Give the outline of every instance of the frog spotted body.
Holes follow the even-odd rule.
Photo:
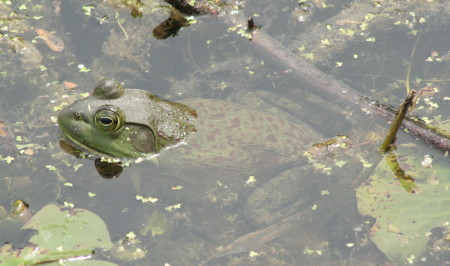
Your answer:
[[[192,175],[210,175],[214,173],[221,175],[241,177],[245,174],[258,174],[263,173],[293,164],[304,164],[307,160],[302,156],[306,146],[318,139],[318,134],[307,125],[301,125],[292,123],[264,112],[259,111],[240,105],[218,100],[193,99],[182,101],[197,111],[198,116],[195,126],[197,132],[187,137],[186,141],[187,145],[178,147],[176,152],[160,153],[160,164],[164,167],[170,167],[173,171],[177,170],[181,173],[192,172]]]
[[[163,100],[145,90],[125,89],[116,81],[106,79],[99,82],[92,96],[78,101],[67,107],[58,115],[58,122],[65,136],[77,147],[96,154],[121,159],[134,159],[142,157],[156,157],[160,168],[166,173],[176,177],[186,179],[205,186],[215,183],[218,179],[225,180],[229,183],[242,183],[248,176],[267,177],[263,181],[273,177],[288,168],[305,165],[307,160],[302,153],[321,137],[316,131],[306,124],[293,122],[247,106],[219,100],[205,99],[189,99],[177,103]],[[270,188],[266,186],[262,194],[276,194],[268,192]],[[302,192],[292,191],[296,195]],[[259,198],[253,202],[261,202]],[[257,216],[261,214],[254,210]],[[277,180],[276,184],[283,183]]]

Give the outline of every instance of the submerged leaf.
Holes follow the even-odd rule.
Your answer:
[[[104,222],[95,214],[89,211],[81,209],[72,209],[68,210],[53,204],[49,204],[36,213],[21,229],[34,229],[38,232],[29,239],[30,244],[21,249],[15,249],[10,245],[5,245],[0,248],[0,265],[27,265],[61,260],[71,258],[86,258],[92,255],[95,248],[108,249],[112,247],[112,243],[110,239],[109,233]]]
[[[389,165],[389,160],[382,160],[371,177],[357,189],[358,209],[361,215],[369,215],[377,220],[371,230],[371,239],[377,246],[392,261],[399,264],[405,264],[406,260],[411,257],[419,258],[425,254],[429,240],[429,233],[433,228],[445,226],[450,220],[450,195],[448,188],[450,181],[450,171],[444,163],[434,163],[432,168],[422,166],[421,161],[423,157],[411,148],[399,147],[399,153],[408,154],[408,156],[397,156],[398,161],[397,170],[393,172],[392,165]],[[403,172],[404,176],[409,176],[413,181],[414,189],[407,191],[404,183],[410,180],[403,180],[398,176],[399,172]]]

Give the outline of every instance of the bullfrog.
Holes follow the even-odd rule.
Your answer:
[[[277,217],[274,213],[278,211],[285,215],[286,211],[275,204],[294,203],[302,189],[308,189],[310,182],[293,182],[290,178],[300,180],[307,161],[303,154],[310,145],[321,138],[318,132],[305,123],[293,123],[277,116],[242,105],[226,101],[210,99],[188,99],[177,102],[164,100],[146,90],[126,89],[118,82],[112,79],[103,79],[96,86],[91,96],[77,101],[63,109],[58,116],[58,123],[65,137],[77,147],[98,155],[126,160],[142,158],[151,158],[158,163],[158,167],[164,172],[180,178],[188,179],[197,184],[208,187],[216,183],[217,179],[221,178],[231,184],[238,184],[241,188],[245,186],[248,177],[255,176],[258,182],[268,181],[255,189],[250,195],[247,202],[251,202],[246,211],[256,222],[269,224]],[[261,204],[261,197],[272,197],[271,203],[275,206],[254,207]],[[302,170],[296,170],[293,176],[282,169],[293,168],[298,165]],[[285,207],[290,210],[295,208]]]

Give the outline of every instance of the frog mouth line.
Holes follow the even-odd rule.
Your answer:
[[[62,133],[64,133],[63,136],[65,139],[66,140],[76,148],[78,148],[82,151],[88,154],[88,155],[91,154],[103,157],[109,158],[116,159],[110,155],[99,151],[89,147],[89,146],[84,143],[77,140],[70,135],[65,132]]]
[[[141,161],[142,160],[147,160],[152,161],[155,165],[159,166],[159,153],[153,154],[150,155],[132,159],[128,158],[123,158],[115,157],[109,154],[103,153],[99,151],[89,147],[86,143],[83,143],[77,140],[70,135],[63,131],[63,138],[70,144],[79,149],[83,152],[87,154],[88,157],[93,155],[103,157],[109,159],[120,161],[126,163],[130,162],[134,162],[136,163]]]

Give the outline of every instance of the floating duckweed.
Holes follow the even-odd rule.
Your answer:
[[[354,36],[355,32],[354,30],[341,28],[339,29],[339,33],[344,35],[347,36],[351,37]]]
[[[252,34],[246,30],[242,28],[240,28],[236,33],[239,35],[248,39],[252,39]],[[241,27],[242,27],[242,25],[238,25]]]
[[[85,5],[80,8],[84,11],[84,13],[85,15],[90,16],[91,16],[91,11],[96,8],[95,7],[94,5]]]
[[[367,24],[369,23],[364,22],[359,26],[362,31],[366,30],[369,25]]]
[[[322,197],[324,195],[330,195],[330,192],[327,190],[322,190],[321,193]]]
[[[48,170],[52,171],[56,171],[57,169],[55,166],[51,165],[47,165],[45,166]]]
[[[370,163],[363,158],[360,158],[360,162],[361,162],[364,168],[370,168],[374,165],[371,163]]]
[[[64,186],[69,187],[73,187],[73,184],[69,182],[67,182],[63,184]]]
[[[315,250],[311,249],[307,247],[305,247],[303,251],[303,254],[308,255],[322,255],[322,250],[319,249]]]
[[[313,165],[315,169],[320,170],[325,174],[330,175],[332,170],[332,168],[323,164],[318,163],[314,163],[314,165]]]
[[[157,198],[147,197],[146,198],[140,195],[136,195],[136,200],[141,201],[143,203],[149,203],[147,202],[154,203],[156,202],[160,199]]]
[[[76,171],[82,166],[84,165],[82,164],[77,164],[73,166],[74,171]]]
[[[190,25],[194,24],[198,22],[198,20],[196,20],[194,16],[189,16],[185,18],[187,19],[187,20]]]
[[[429,124],[434,120],[432,120],[429,118],[425,116],[423,117],[422,118],[422,119],[425,124]]]
[[[114,163],[120,163],[122,162],[118,159],[117,158],[101,157],[101,162]],[[121,166],[124,166],[122,163]],[[127,164],[126,166],[128,166]]]
[[[315,58],[315,57],[314,53],[307,53],[302,55],[304,56],[304,57],[309,60],[313,61]]]
[[[132,231],[130,231],[130,232],[126,234],[127,239],[130,240],[135,240],[136,238],[136,234]]]
[[[83,64],[79,64],[78,67],[79,71],[83,73],[86,73],[91,71],[90,69],[86,68]]]
[[[321,43],[323,46],[327,46],[331,45],[330,40],[328,39],[323,39],[322,38]]]
[[[74,203],[72,203],[64,201],[64,205],[65,207],[74,208]]]
[[[228,31],[232,32],[237,30],[238,26],[231,26],[233,27],[230,27],[229,26]]]
[[[252,258],[258,257],[260,254],[252,250],[249,252],[249,257]]]
[[[412,265],[413,264],[415,263],[415,256],[413,255],[411,255],[406,258],[407,263]]]
[[[177,209],[180,209],[182,205],[183,204],[178,203],[180,204],[176,204],[168,206],[165,208],[166,211],[171,212]]]
[[[334,163],[334,164],[339,167],[343,167],[347,162],[342,160],[339,160]]]
[[[91,198],[96,196],[96,194],[91,192],[88,192],[88,196]]]
[[[428,108],[430,111],[438,108],[440,106],[436,103],[432,102],[430,98],[425,98],[424,100],[425,104],[429,106],[429,108]]]
[[[249,185],[253,186],[256,182],[256,180],[255,176],[249,176],[245,183],[248,185]]]
[[[66,106],[69,104],[67,102],[63,102],[57,106],[55,106],[53,107],[53,111],[56,112],[61,110]]]
[[[6,161],[7,164],[9,164],[16,158],[9,156],[6,157],[2,159],[5,161]]]
[[[374,19],[375,17],[375,15],[371,13],[370,13],[366,15],[364,19],[366,20],[364,21],[370,21]]]

